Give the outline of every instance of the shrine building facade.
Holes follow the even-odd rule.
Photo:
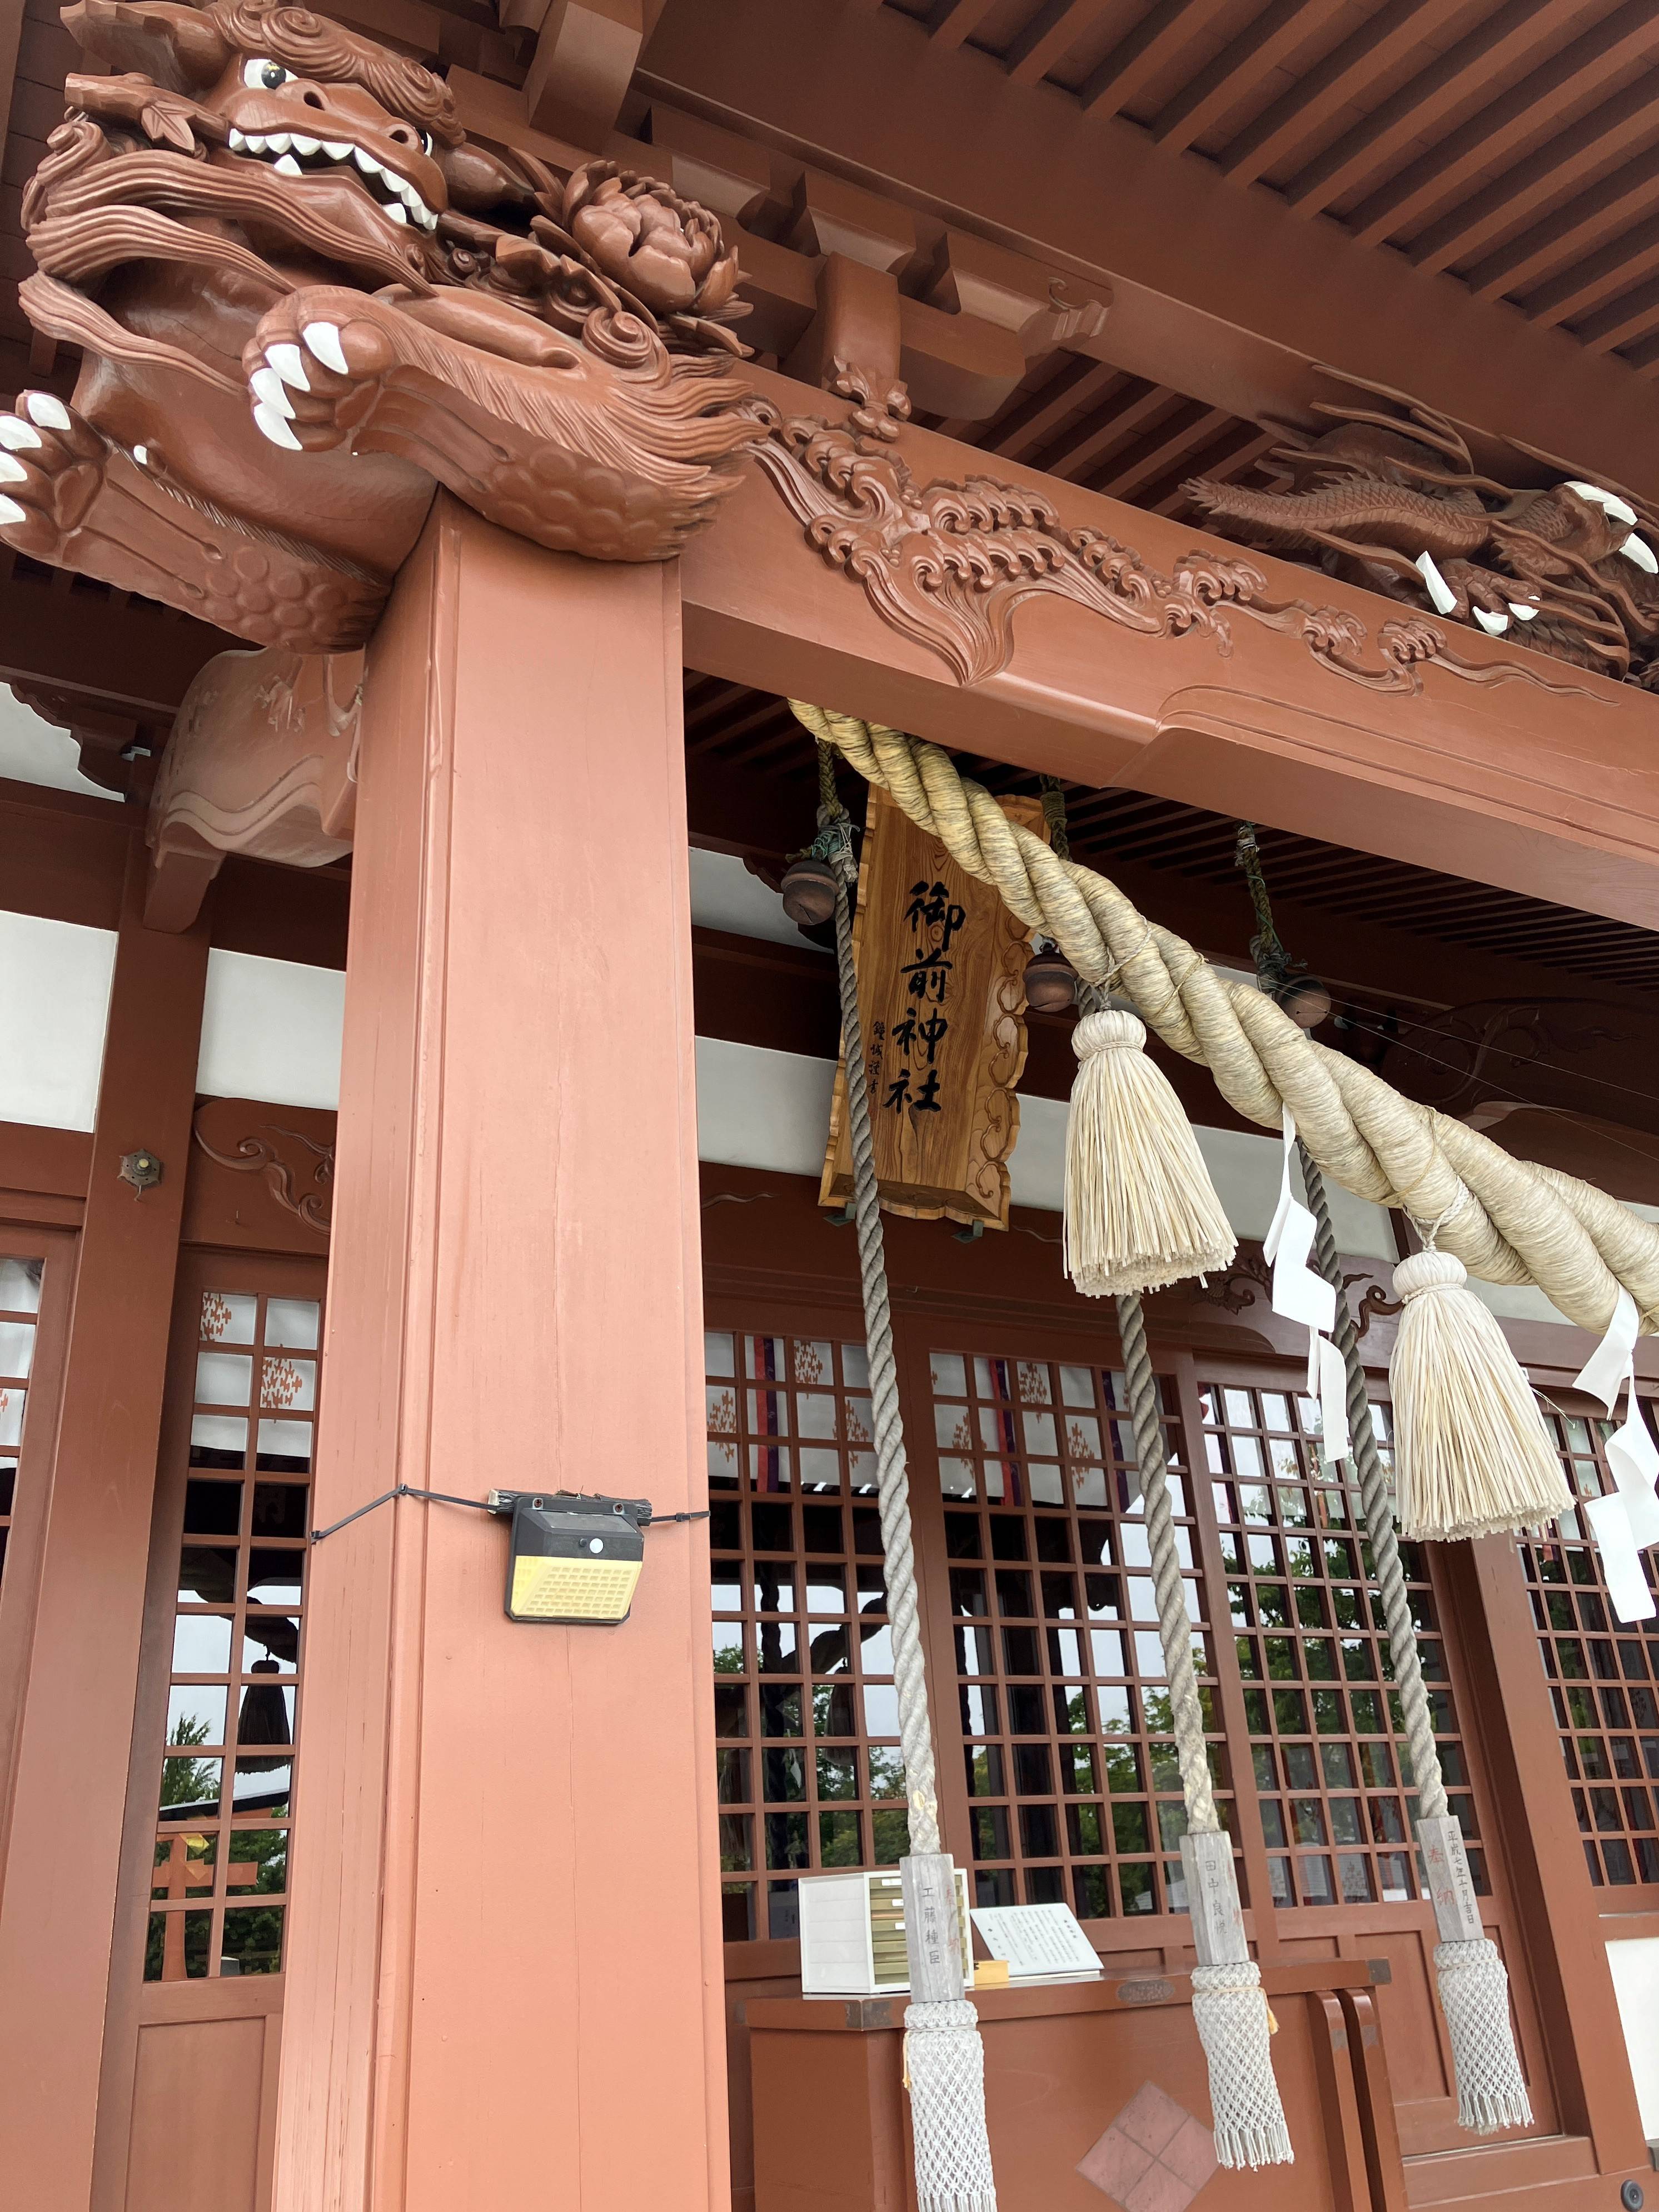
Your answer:
[[[810,1916],[826,1876],[896,1880],[935,1826],[973,1909],[1066,1907],[1099,1971],[969,1979],[995,2198],[1005,2212],[1635,2212],[1659,2197],[1659,1588],[1617,1430],[1659,1382],[1659,15],[1633,0],[4,0],[0,15],[0,2203],[36,2212],[915,2212],[919,2149],[896,1970],[825,1993]],[[1340,1343],[1390,1475],[1402,1260],[1438,1240],[1523,1370],[1571,1503],[1544,1527],[1430,1541],[1366,1506],[1268,1246],[1323,1175]],[[1191,1127],[1231,1254],[1127,1298],[1083,1294],[1065,1188],[1079,1012],[1115,989]],[[1195,2016],[1194,1837],[1214,1802],[1294,2164],[1231,2165]],[[1468,1856],[1462,1934],[1501,1960],[1527,2121],[1475,2130],[1437,1976],[1449,1923],[1416,1825],[1443,1800]],[[1628,1307],[1629,1409],[1595,1395],[1583,1370]],[[884,1207],[879,1332],[860,1188]],[[909,1519],[896,1536],[891,1441],[901,1419]],[[843,991],[855,971],[862,1048],[845,1064]]]

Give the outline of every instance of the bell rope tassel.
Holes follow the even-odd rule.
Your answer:
[[[1269,2013],[1257,1966],[1249,1959],[1194,1967],[1192,1976],[1192,2012],[1207,2061],[1216,2154],[1220,2165],[1234,2169],[1293,2162],[1293,2153],[1271,2061]]]
[[[1229,2169],[1293,2163],[1294,2154],[1273,2066],[1270,2038],[1273,2025],[1258,1966],[1249,1953],[1229,1833],[1217,1824],[1212,1806],[1202,1816],[1213,1824],[1204,1829],[1188,1828],[1180,1846],[1197,1963],[1191,1976],[1191,2011],[1206,2058],[1213,2133],[1218,2161]]]
[[[1454,1255],[1431,1248],[1408,1257],[1395,1270],[1393,1287],[1404,1305],[1389,1371],[1395,1431],[1395,1475],[1401,1534],[1408,1537],[1446,1540],[1540,1527],[1569,1508],[1571,1498],[1529,1384],[1492,1314],[1467,1289],[1467,1270]]]
[[[1094,1297],[1147,1291],[1223,1267],[1233,1257],[1237,1243],[1190,1127],[1166,1076],[1145,1054],[1146,1029],[1131,1013],[1109,1010],[1086,1013],[1077,1024],[1072,1042],[1080,1064],[1072,1093],[1067,1127],[1063,1265],[1079,1291]]]
[[[910,2097],[918,2212],[996,2212],[996,2196],[988,2147],[984,2094],[984,2056],[975,2007],[964,1999],[910,2003],[905,2013],[904,2070]]]
[[[1477,1939],[1441,1942],[1434,1953],[1439,1998],[1449,2030],[1459,2099],[1458,2124],[1480,2136],[1531,2124],[1534,2118],[1514,2042],[1506,1971],[1494,1942],[1483,1936]]]

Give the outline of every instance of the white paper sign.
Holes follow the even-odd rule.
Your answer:
[[[1011,1980],[1065,1978],[1073,1979],[1097,1978],[1103,1971],[1099,1959],[1068,1906],[1054,1903],[1011,1907],[973,1909],[971,1918],[992,1957],[1008,1963]]]

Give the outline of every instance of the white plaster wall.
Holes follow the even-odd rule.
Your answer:
[[[69,732],[51,724],[21,703],[4,687],[0,685],[0,777],[43,787],[70,791],[120,805],[122,797],[81,774],[78,749]]]
[[[1637,2093],[1644,2133],[1650,2139],[1659,2139],[1659,1938],[1607,1940],[1607,1949]]]
[[[728,1041],[699,1037],[695,1041],[699,1156],[705,1162],[789,1174],[818,1176],[823,1167],[836,1068],[835,1062]]]
[[[697,1039],[699,1156],[707,1162],[816,1176],[822,1167],[835,1063],[726,1041]],[[1261,1238],[1270,1223],[1279,1194],[1283,1147],[1276,1139],[1240,1132],[1199,1128],[1197,1138],[1233,1228],[1243,1237]],[[1019,1137],[1010,1164],[1012,1196],[1017,1205],[1059,1212],[1063,1206],[1066,1102],[1042,1097],[1021,1097]],[[1333,1211],[1340,1248],[1350,1254],[1392,1261],[1395,1255],[1386,1212],[1333,1188]]]
[[[690,908],[693,922],[708,928],[787,944],[829,957],[828,953],[803,936],[784,912],[781,896],[751,874],[738,858],[693,847],[690,852]]]
[[[0,1120],[88,1132],[94,1127],[116,948],[114,932],[0,910]]]
[[[197,1088],[208,1096],[246,1097],[280,1104],[325,1109],[337,1109],[345,979],[341,970],[215,949],[210,953]]]

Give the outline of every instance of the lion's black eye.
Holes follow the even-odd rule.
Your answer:
[[[422,130],[419,134],[422,152],[429,156],[432,153],[434,143],[432,134]]]
[[[246,63],[243,72],[243,82],[248,88],[275,90],[289,80],[290,73],[285,67],[269,58],[255,58]]]

